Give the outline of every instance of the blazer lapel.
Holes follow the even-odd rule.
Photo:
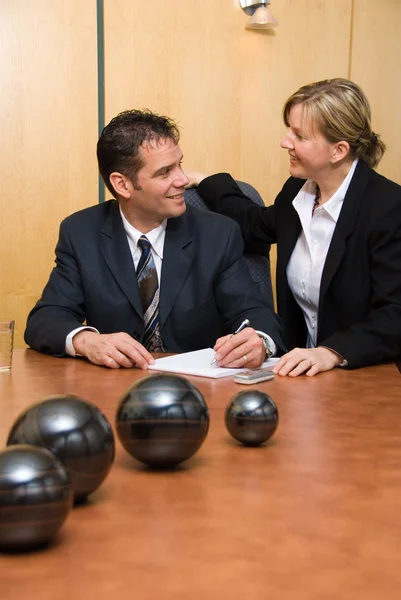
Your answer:
[[[280,247],[278,260],[280,261],[281,268],[285,271],[299,236],[302,230],[302,226],[297,212],[293,207],[291,202],[288,212],[286,216],[278,244]]]
[[[354,228],[361,203],[363,199],[363,194],[369,179],[369,171],[366,165],[360,160],[357,166],[344,200],[343,204],[334,232],[327,255],[322,275],[320,291],[319,306],[322,306],[322,301],[326,294],[328,288],[342,260],[346,247],[346,239],[352,232]]]
[[[160,289],[160,310],[159,315],[161,327],[167,319],[185,281],[193,261],[194,251],[193,237],[189,229],[189,221],[187,212],[190,211],[189,206],[186,213],[180,217],[169,219],[167,225],[163,254],[163,262]]]
[[[142,317],[142,310],[134,266],[131,253],[120,214],[118,202],[115,201],[111,207],[106,221],[102,229],[102,234],[103,238],[101,248],[105,260],[113,276],[130,302],[136,312]]]

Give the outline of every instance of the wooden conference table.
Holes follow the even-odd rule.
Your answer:
[[[86,505],[73,509],[53,545],[32,554],[0,555],[0,595],[3,600],[125,599],[140,600],[235,599],[360,600],[401,598],[401,375],[394,363],[352,371],[338,369],[312,378],[277,378],[257,386],[271,395],[279,407],[280,423],[275,435],[265,447],[244,448],[229,437],[223,422],[225,405],[233,394],[246,388],[234,383],[231,378],[218,380],[190,377],[204,395],[210,408],[211,427],[203,446],[194,457],[172,472],[153,472],[137,463],[117,444],[116,460],[108,477]],[[29,350],[16,350],[11,373],[0,373],[0,445],[4,446],[9,427],[19,412],[28,405],[54,393],[74,393],[97,404],[113,424],[118,400],[133,381],[144,374],[136,370],[107,370],[76,359],[54,359]]]

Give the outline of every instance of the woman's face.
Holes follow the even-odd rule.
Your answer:
[[[303,119],[303,108],[302,104],[294,104],[291,109],[288,117],[289,127],[286,135],[281,142],[281,147],[288,150],[290,158],[290,165],[289,172],[293,177],[300,178],[318,180],[331,170],[333,151],[333,146],[319,131],[317,127],[313,128],[310,123]]]

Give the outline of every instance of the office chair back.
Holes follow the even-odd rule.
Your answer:
[[[267,299],[272,309],[274,308],[270,268],[269,251],[270,247],[266,247],[266,255],[252,254],[246,254],[244,255],[253,280],[258,283],[263,293]],[[206,210],[209,210],[203,201],[196,188],[197,187],[186,189],[184,194],[185,202],[189,205]],[[255,188],[244,182],[236,181],[243,192],[246,195],[257,204],[264,206],[263,200]]]

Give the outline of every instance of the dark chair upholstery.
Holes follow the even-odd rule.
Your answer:
[[[274,308],[270,269],[269,252],[269,246],[262,247],[267,252],[264,256],[257,254],[244,254],[252,277],[260,286],[263,293],[267,299],[272,309]],[[185,191],[185,203],[205,210],[209,210],[198,193],[196,188],[190,188]],[[243,192],[257,204],[264,206],[263,201],[256,189],[244,182],[236,181]]]

